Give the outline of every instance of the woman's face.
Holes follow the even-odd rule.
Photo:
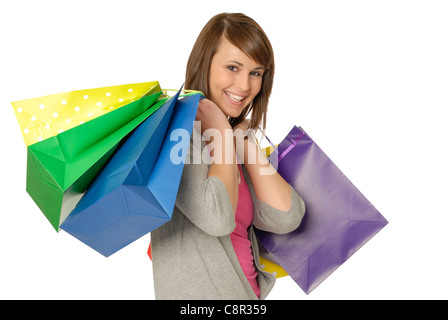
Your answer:
[[[248,106],[259,92],[261,88],[264,68],[246,55],[242,51],[232,44],[224,37],[221,40],[219,47],[212,60],[210,69],[209,86],[210,98],[214,103],[218,105],[225,115],[235,118],[239,116],[246,106]]]

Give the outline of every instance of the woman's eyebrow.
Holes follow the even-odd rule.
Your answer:
[[[241,67],[244,67],[244,64],[235,60],[228,60],[230,61],[226,61],[226,63],[232,63],[236,64]],[[264,70],[265,68],[261,66],[257,66],[259,67],[256,67],[252,70]]]

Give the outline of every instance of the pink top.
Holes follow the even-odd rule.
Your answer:
[[[242,171],[241,165],[238,165],[241,179],[239,186],[238,201],[235,217],[236,223],[236,228],[230,235],[231,240],[240,264],[245,274],[257,297],[260,297],[260,290],[257,278],[257,272],[255,268],[253,256],[248,231],[253,219],[253,201]]]

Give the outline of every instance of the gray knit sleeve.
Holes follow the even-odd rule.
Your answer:
[[[208,234],[215,236],[223,236],[232,233],[235,228],[235,218],[231,202],[224,184],[219,178],[213,177],[208,178],[209,166],[206,162],[202,161],[196,165],[197,159],[193,159],[193,155],[201,155],[204,144],[191,141],[189,150],[187,156],[188,161],[185,164],[176,201],[176,205],[181,212],[197,227]]]
[[[257,198],[254,211],[254,218],[253,222],[254,226],[261,230],[279,234],[283,234],[291,232],[298,228],[305,213],[305,205],[303,200],[291,186],[291,208],[287,211],[281,211],[272,207]]]
[[[250,178],[246,170],[243,171],[254,201],[254,213],[253,224],[257,229],[279,234],[283,234],[291,232],[298,228],[301,222],[306,210],[304,201],[290,185],[291,199],[291,208],[287,211],[281,211],[267,204],[256,197]]]

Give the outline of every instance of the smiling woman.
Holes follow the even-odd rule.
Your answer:
[[[218,67],[226,67],[228,71],[247,76],[248,71],[252,77],[259,77],[260,85],[259,92],[252,101],[246,98],[243,102],[244,107],[242,112],[236,117],[231,116],[230,122],[233,127],[239,124],[251,113],[251,118],[249,127],[253,129],[260,127],[265,128],[267,107],[272,88],[275,69],[274,54],[270,41],[261,27],[251,18],[239,13],[228,14],[222,13],[213,17],[201,32],[193,48],[187,65],[185,87],[201,91],[209,98],[219,105],[213,98],[210,86],[216,73]],[[229,88],[228,93],[243,97],[248,94],[240,92],[234,92]]]
[[[303,201],[295,191],[272,167],[252,137],[248,136],[237,143],[234,134],[265,126],[267,106],[273,82],[274,64],[272,49],[268,39],[259,25],[252,19],[242,14],[230,14],[224,13],[213,17],[201,32],[191,52],[187,67],[185,88],[203,91],[206,97],[199,104],[196,119],[200,125],[193,133],[187,158],[193,157],[193,161],[185,164],[171,221],[151,233],[155,295],[157,299],[265,299],[275,283],[275,276],[262,270],[259,261],[259,250],[253,227],[275,233],[286,233],[298,228],[305,210]],[[204,156],[204,152],[214,161],[194,161],[196,154]],[[218,133],[210,138],[209,132]],[[193,138],[202,134],[201,140]]]

